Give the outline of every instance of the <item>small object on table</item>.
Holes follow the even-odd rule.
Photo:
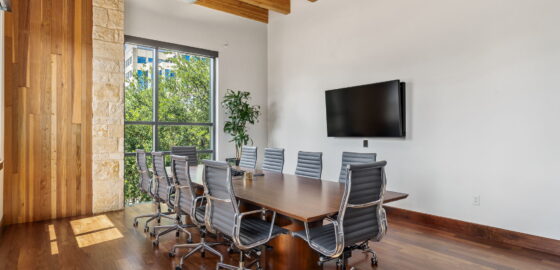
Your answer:
[[[244,174],[244,181],[252,181],[253,179],[253,173],[248,171],[247,170]]]
[[[258,177],[259,176],[264,176],[264,173],[260,172],[262,173],[256,173],[252,176]]]
[[[232,168],[232,176],[243,176],[245,172],[243,170],[239,170],[235,169]]]

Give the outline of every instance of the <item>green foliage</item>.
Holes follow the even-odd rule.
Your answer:
[[[229,142],[234,142],[236,147],[236,158],[240,159],[240,148],[245,145],[250,141],[254,143],[247,132],[247,124],[254,124],[257,122],[260,115],[260,106],[256,105],[249,105],[250,96],[250,92],[240,91],[235,91],[228,89],[222,103],[228,118],[224,125],[224,132],[228,133],[233,138]]]
[[[160,122],[183,123],[211,123],[212,119],[210,59],[192,56],[188,57],[184,54],[160,51],[160,59],[163,59],[158,68],[159,93],[158,97],[159,103],[158,113]],[[211,149],[212,126],[194,125],[190,126],[178,125],[158,125],[159,149],[153,149],[153,137],[154,127],[150,125],[125,125],[125,152],[133,152],[137,149],[143,149],[148,152],[155,150],[160,151],[169,151],[172,146],[196,146],[198,150]],[[136,71],[125,87],[125,121],[153,121],[153,75],[151,63],[142,67],[140,75]],[[125,201],[129,204],[147,201],[151,198],[143,193],[138,188],[140,178],[137,171],[136,160],[134,156],[126,156],[125,161]],[[200,154],[199,159],[210,159],[212,154]],[[148,167],[152,166],[150,158]]]

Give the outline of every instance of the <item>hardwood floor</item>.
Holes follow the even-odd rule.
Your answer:
[[[174,234],[164,236],[161,240],[159,248],[153,248],[150,237],[143,232],[142,225],[136,228],[131,225],[133,217],[150,211],[150,204],[141,204],[121,211],[86,217],[77,217],[24,224],[18,224],[5,227],[0,236],[0,269],[173,269],[179,258],[168,259],[167,252],[176,241]],[[450,233],[408,223],[402,220],[390,219],[389,231],[382,241],[371,245],[379,256],[379,266],[373,269],[500,269],[560,269],[560,257],[520,248],[498,246],[472,241]],[[198,253],[186,261],[184,269],[215,269],[216,258],[208,254],[204,259]],[[350,262],[359,269],[371,269],[368,258],[360,252],[355,252]],[[228,262],[233,263],[238,259],[234,255],[226,256]],[[332,263],[328,263],[324,269],[336,269]],[[186,238],[182,235],[177,241],[184,243]],[[194,233],[194,240],[198,241],[198,235]],[[224,255],[228,255],[223,247]],[[183,249],[179,254],[185,254]]]

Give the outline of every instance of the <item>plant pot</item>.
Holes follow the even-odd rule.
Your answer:
[[[229,166],[239,166],[240,160],[241,159],[233,158],[226,158],[226,162],[229,164],[231,165]]]

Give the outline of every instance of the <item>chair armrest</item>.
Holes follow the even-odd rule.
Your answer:
[[[343,252],[344,248],[344,236],[340,230],[340,226],[339,222],[331,217],[326,217],[323,219],[333,224],[334,228],[335,240],[335,250],[326,250],[322,247],[316,244],[311,237],[309,230],[308,223],[306,222],[304,223],[307,241],[310,246],[314,249],[319,251],[321,253],[330,257],[338,257]]]
[[[220,201],[222,202],[229,203],[232,201],[229,199],[223,199],[211,196],[212,195],[207,195],[206,193],[205,197],[210,200]]]
[[[265,209],[258,209],[260,210],[256,210],[240,213],[237,216],[237,218],[240,222],[242,218],[248,215],[258,214],[259,213],[263,214],[267,212],[269,210]]]
[[[270,225],[268,236],[265,238],[249,245],[244,245],[241,241],[240,237],[240,233],[241,225],[243,218],[249,215],[259,214],[263,215],[270,210],[264,209],[255,210],[236,214],[235,219],[233,238],[235,244],[238,248],[243,249],[248,249],[265,244],[272,238],[272,233],[274,229],[274,224],[276,216],[276,212],[273,211],[273,216]]]

